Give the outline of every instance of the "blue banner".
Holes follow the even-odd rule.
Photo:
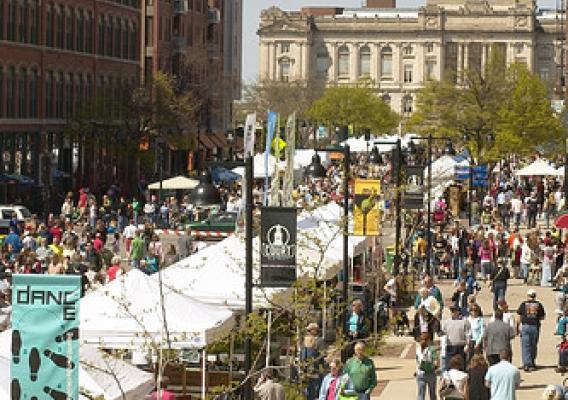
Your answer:
[[[80,276],[64,275],[25,275],[13,275],[12,306],[12,329],[11,400],[79,400],[79,302],[81,291],[81,280]]]
[[[267,128],[265,150],[265,174],[264,197],[263,204],[267,207],[268,199],[268,194],[269,168],[269,159],[272,144],[277,123],[278,118],[278,114],[276,112],[268,111]]]

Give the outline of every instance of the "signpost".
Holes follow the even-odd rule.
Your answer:
[[[296,247],[297,209],[290,207],[263,207],[261,211],[261,247],[260,251],[261,261],[261,286],[266,287],[289,287],[296,281]]]

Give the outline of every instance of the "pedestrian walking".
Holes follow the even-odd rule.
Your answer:
[[[493,310],[496,310],[499,299],[505,299],[507,288],[507,283],[510,276],[510,272],[507,266],[506,260],[502,258],[498,258],[498,267],[494,270],[490,276],[490,287],[493,294]]]
[[[500,362],[494,365],[489,368],[485,377],[485,384],[490,390],[491,396],[491,400],[516,400],[516,391],[520,384],[520,371],[508,361],[510,358],[510,353],[504,349],[500,354]]]
[[[499,354],[506,349],[511,355],[511,340],[515,337],[515,332],[512,326],[503,321],[503,312],[500,308],[494,311],[494,320],[488,324],[483,336],[483,342],[488,362],[491,366],[496,364],[500,361]]]
[[[322,354],[323,348],[323,341],[318,337],[319,333],[319,326],[315,323],[310,323],[306,330],[307,332],[303,339],[303,343],[300,352],[300,360],[303,372],[307,382],[306,395],[306,400],[316,400],[320,391],[321,374],[323,367],[323,358]]]
[[[349,384],[349,379],[348,375],[342,373],[342,365],[340,359],[334,359],[329,364],[330,372],[323,378],[319,394],[318,400],[338,400],[342,392]]]
[[[135,237],[132,242],[131,245],[130,257],[131,263],[132,268],[140,268],[141,261],[144,257],[145,243],[141,236],[141,232],[137,229]]]
[[[347,373],[352,384],[354,390],[357,394],[358,400],[370,400],[370,396],[377,383],[377,379],[375,370],[375,366],[372,360],[365,355],[365,342],[358,342],[355,346],[355,354],[346,363],[344,372]]]
[[[485,376],[488,370],[488,364],[482,354],[477,354],[472,357],[469,364],[468,373],[469,378],[468,385],[468,400],[490,400],[490,394],[489,390],[485,385]]]
[[[449,370],[444,372],[441,377],[440,388],[440,398],[446,400],[464,400],[468,392],[468,374],[464,372],[464,359],[462,355],[456,354],[450,358],[449,365]]]
[[[352,310],[347,320],[347,332],[348,338],[352,343],[347,349],[348,353],[347,356],[350,357],[353,353],[353,349],[356,341],[365,338],[368,334],[368,330],[362,301],[359,299],[357,299],[352,302]]]
[[[434,346],[432,345],[429,333],[422,333],[420,336],[420,341],[416,348],[416,377],[418,393],[417,400],[426,400],[426,393],[428,392],[430,400],[437,400],[436,389],[436,371],[439,365],[439,361],[437,353]]]
[[[467,344],[464,350],[466,358],[465,357],[466,363],[472,358],[474,354],[482,353],[482,341],[485,329],[485,325],[481,310],[479,306],[476,304],[471,307],[469,315],[467,319],[470,325],[470,336]]]
[[[541,280],[540,285],[544,287],[552,287],[552,266],[554,262],[555,252],[554,248],[552,244],[552,240],[550,236],[544,238],[542,254],[543,256],[542,267]]]
[[[276,381],[273,370],[271,369],[265,369],[262,373],[260,378],[254,388],[254,391],[257,395],[260,400],[285,400],[285,394],[284,387],[280,383]]]
[[[470,336],[470,323],[466,319],[462,319],[459,308],[454,305],[450,306],[451,315],[450,319],[442,321],[442,331],[445,335],[446,346],[445,353],[446,354],[445,359],[450,360],[455,355],[461,355],[464,359],[465,357],[464,349]],[[445,362],[442,369],[446,369]]]
[[[536,370],[536,362],[541,321],[545,318],[545,311],[543,306],[540,302],[536,300],[536,293],[533,288],[527,291],[527,300],[522,302],[517,309],[517,313],[520,317],[521,321],[521,343],[523,366],[524,372],[530,372]]]

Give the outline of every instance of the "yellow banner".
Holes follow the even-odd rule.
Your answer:
[[[379,224],[380,210],[379,206],[380,198],[380,180],[360,179],[355,180],[353,207],[354,223],[353,235],[360,236],[375,236],[379,234]]]

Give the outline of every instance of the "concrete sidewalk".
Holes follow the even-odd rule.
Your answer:
[[[543,303],[547,314],[541,330],[537,363],[539,367],[537,371],[530,373],[521,372],[522,383],[517,393],[517,400],[536,400],[541,398],[544,388],[549,384],[557,384],[562,383],[563,377],[553,371],[557,362],[556,346],[560,340],[554,334],[556,323],[556,317],[554,313],[554,297],[556,293],[549,288],[533,287],[537,292],[537,299]],[[416,398],[417,392],[415,380],[413,376],[415,369],[415,347],[412,338],[408,337],[402,338],[391,336],[387,338],[387,343],[395,345],[404,343],[404,349],[399,357],[376,357],[374,360],[377,367],[377,378],[380,383],[372,396],[373,400],[411,399]],[[528,287],[519,280],[511,280],[506,297],[511,310],[515,310],[522,301],[526,299],[526,292]],[[477,297],[488,323],[492,310],[492,293],[484,287]],[[521,359],[520,340],[517,336],[513,342],[513,364],[518,367],[522,364]],[[436,283],[441,289],[445,299],[451,297],[453,290],[450,280]],[[444,311],[444,318],[449,317],[447,307]]]

